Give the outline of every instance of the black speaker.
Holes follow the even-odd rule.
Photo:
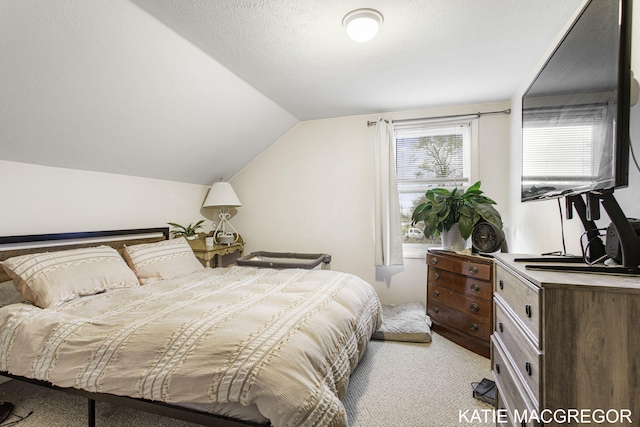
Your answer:
[[[607,255],[618,264],[622,264],[622,253],[619,238],[616,230],[612,223],[607,229],[605,249]],[[629,223],[634,230],[637,236],[640,236],[640,220],[633,218],[628,218]]]

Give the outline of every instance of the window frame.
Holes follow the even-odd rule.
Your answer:
[[[407,122],[406,124],[400,121],[394,123],[394,136],[396,140],[399,139],[396,130],[405,131],[409,129],[416,130],[460,124],[468,123],[469,129],[469,157],[468,161],[469,173],[469,182],[465,183],[467,187],[478,181],[479,171],[479,152],[478,117],[475,115],[448,119],[444,119],[430,120],[416,124]],[[440,247],[436,244],[410,243],[403,242],[403,258],[409,258],[426,259],[427,249]],[[464,188],[465,184],[453,185],[441,185],[435,180],[426,179],[424,180],[417,180],[430,184],[416,184],[413,188],[417,191],[410,191],[406,188],[400,189],[400,179],[397,183],[397,188],[398,194],[407,194],[418,193],[429,188],[443,187],[452,190],[455,188]],[[397,142],[395,148],[397,156]]]

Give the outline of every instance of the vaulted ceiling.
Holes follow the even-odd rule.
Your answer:
[[[205,184],[233,175],[301,120],[442,106],[507,100],[526,79],[583,0],[279,0],[1,0],[0,9],[0,159],[21,162]],[[364,45],[349,40],[340,24],[345,13],[360,7],[377,8],[385,17],[378,36]]]

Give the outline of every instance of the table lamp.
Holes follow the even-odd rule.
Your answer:
[[[212,185],[203,203],[203,207],[217,207],[221,209],[219,215],[220,221],[213,233],[215,243],[222,244],[232,244],[239,240],[239,234],[235,228],[230,224],[228,220],[231,216],[229,213],[229,207],[240,207],[241,204],[231,185],[227,182],[221,180]],[[233,230],[233,232],[227,230]]]

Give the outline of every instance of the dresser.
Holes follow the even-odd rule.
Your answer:
[[[494,331],[491,338],[491,357],[493,374],[498,388],[497,405],[500,413],[507,414],[498,424],[511,426],[600,424],[605,425],[632,425],[640,422],[640,278],[563,272],[538,271],[525,268],[526,263],[515,261],[521,257],[511,254],[497,254],[496,259],[496,278],[494,286]],[[531,417],[521,418],[517,414],[542,414],[542,423]]]
[[[460,254],[453,252],[438,250],[429,250],[427,254],[427,314],[431,317],[433,330],[448,339],[478,354],[489,357],[490,353],[490,338],[492,331],[493,307],[492,303],[494,266],[492,259],[478,256]]]

